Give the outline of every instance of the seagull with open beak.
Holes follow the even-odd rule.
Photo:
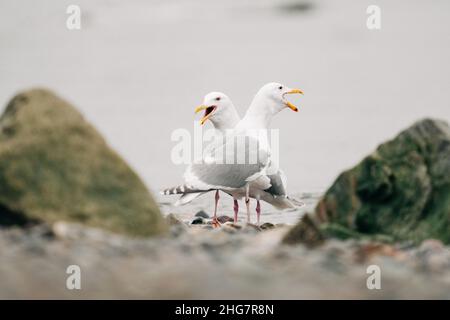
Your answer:
[[[254,129],[263,130],[268,130],[272,117],[286,107],[298,113],[298,108],[286,99],[286,96],[292,94],[303,94],[303,90],[290,88],[279,83],[268,83],[261,88],[255,96],[246,114],[242,120],[237,123],[235,130],[239,135],[248,135],[250,130],[254,133]],[[286,182],[286,178],[284,174],[272,160],[268,161],[262,178],[258,178],[260,173],[255,174],[248,179],[255,179],[254,183],[247,183],[245,190],[245,194],[242,193],[242,189],[225,191],[234,197],[234,220],[237,221],[238,205],[238,198],[244,196],[247,210],[247,220],[250,222],[249,198],[255,198],[257,202],[256,210],[257,214],[257,224],[259,224],[261,211],[260,198],[279,208],[292,208],[296,205],[287,197]],[[209,119],[218,130],[226,130],[230,129],[232,124],[235,123],[238,116],[234,106],[230,99],[224,95],[222,97],[216,93],[211,93],[205,97],[203,105],[197,108],[196,113],[205,109],[205,114],[199,123],[203,124]],[[268,141],[261,141],[266,135],[259,136],[252,136],[257,139],[261,148],[265,148],[268,154],[270,154],[270,147]],[[216,189],[215,202],[214,217],[216,217],[219,194],[219,189]],[[235,174],[241,170],[243,166],[236,166],[236,172],[230,172],[230,174]],[[250,150],[237,150],[237,151],[246,153]],[[222,101],[221,107],[216,106]],[[189,179],[189,173],[185,176]]]
[[[204,114],[200,121],[200,125],[204,125],[207,120],[211,121],[214,127],[218,132],[220,137],[226,136],[228,132],[234,128],[240,120],[239,116],[234,105],[229,97],[223,93],[219,92],[211,92],[204,97],[203,104],[199,106],[195,109],[195,114],[204,111]],[[219,197],[219,189],[216,189],[215,196],[215,202],[214,213],[212,221],[215,227],[220,225],[217,219],[217,212]],[[234,212],[234,222],[237,222],[237,217],[239,208],[238,201],[235,197],[233,206]],[[211,146],[215,143],[213,142]]]
[[[211,142],[206,148],[203,157],[210,157],[209,151],[213,150],[215,143],[220,142],[237,124],[241,120],[230,98],[222,92],[211,92],[204,96],[202,104],[195,109],[195,114],[204,111],[203,116],[200,121],[200,125],[204,125],[209,120],[213,125],[216,131],[215,141]],[[219,198],[219,189],[213,189],[213,186],[200,186],[195,183],[187,184],[176,187],[163,190],[162,194],[181,194],[180,199],[174,204],[177,206],[186,204],[198,197],[210,191],[215,191],[215,203],[214,214],[212,222],[214,227],[221,225],[217,219],[217,210]],[[239,207],[237,199],[234,199],[234,221],[237,222],[237,218]],[[185,182],[193,180],[189,176],[192,164],[186,169],[185,178]]]
[[[219,92],[211,92],[204,97],[203,104],[199,106],[195,109],[195,113],[198,113],[204,110],[204,114],[200,121],[200,125],[204,125],[207,120],[210,120],[214,126],[214,128],[220,132],[220,133],[225,134],[226,130],[230,130],[234,128],[238,122],[239,122],[240,118],[231,100],[228,96],[223,93]]]
[[[271,119],[276,113],[287,107],[295,111],[299,110],[284,97],[288,94],[303,93],[298,89],[292,89],[276,83],[271,83],[262,87],[255,96],[244,118],[238,122],[238,115],[231,101],[228,97],[222,94],[213,93],[205,97],[203,105],[197,108],[195,112],[206,111],[200,123],[204,124],[206,120],[210,120],[218,130],[224,131],[234,127],[233,123],[237,123],[232,135],[248,135],[249,141],[244,150],[232,149],[232,158],[240,152],[258,153],[258,163],[241,163],[227,164],[211,163],[193,164],[188,167],[185,174],[185,184],[178,187],[164,190],[163,194],[183,194],[178,203],[183,204],[188,202],[200,195],[210,191],[216,190],[214,222],[219,225],[216,218],[219,189],[234,197],[235,221],[237,220],[238,205],[237,200],[245,197],[247,209],[247,221],[250,223],[249,198],[255,198],[257,202],[257,223],[260,224],[260,200],[264,200],[279,209],[294,208],[302,204],[287,196],[285,175],[274,163],[270,156],[270,148],[268,143],[261,143],[259,136],[252,136],[248,131],[255,129],[267,130]],[[220,150],[220,155],[225,150],[230,151],[227,145],[233,139],[230,139],[213,147]],[[257,142],[258,149],[249,148],[250,140]]]
[[[287,100],[286,96],[292,94],[303,94],[303,91],[299,89],[294,89],[279,83],[272,82],[261,87],[253,99],[245,115],[237,125],[235,129],[236,134],[248,136],[258,140],[258,156],[262,152],[268,155],[264,163],[260,164],[262,168],[259,172],[247,177],[245,181],[245,186],[239,190],[239,195],[244,196],[247,210],[247,219],[250,220],[249,197],[257,199],[256,213],[257,211],[257,221],[259,225],[261,209],[260,199],[267,200],[267,194],[266,190],[272,190],[273,195],[280,197],[281,205],[289,207],[288,200],[285,189],[286,179],[283,173],[279,168],[277,163],[271,158],[271,151],[267,133],[273,116],[284,109],[288,108],[295,112],[298,112],[298,108]],[[262,129],[266,134],[259,134]],[[278,182],[275,186],[274,176]],[[234,197],[239,197],[236,193]]]
[[[299,89],[293,89],[279,83],[268,83],[261,88],[254,97],[251,104],[242,120],[238,124],[236,128],[238,130],[261,129],[268,129],[272,118],[279,112],[286,108],[290,109],[293,111],[298,112],[298,108],[286,99],[286,96],[292,94],[303,94],[303,91]]]

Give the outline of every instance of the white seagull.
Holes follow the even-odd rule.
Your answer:
[[[245,116],[241,121],[230,99],[222,93],[214,92],[205,96],[203,105],[197,108],[196,113],[205,109],[205,116],[199,121],[203,125],[208,118],[220,133],[225,135],[226,139],[217,140],[209,146],[208,156],[203,163],[190,165],[185,174],[185,184],[181,186],[164,190],[162,194],[183,194],[177,204],[184,204],[207,192],[216,190],[213,223],[218,224],[216,216],[220,190],[230,194],[234,199],[234,220],[237,221],[238,199],[245,198],[247,210],[247,219],[250,223],[249,198],[255,198],[257,202],[256,210],[257,214],[257,223],[260,223],[260,200],[264,200],[279,209],[294,208],[301,203],[287,197],[286,178],[284,174],[271,159],[267,134],[258,134],[262,131],[267,130],[271,119],[278,112],[287,107],[295,111],[299,110],[284,98],[286,94],[303,93],[298,89],[292,89],[277,83],[269,83],[261,88],[255,96]],[[225,162],[213,157],[216,153],[222,156],[226,153]],[[245,141],[235,149],[236,140]],[[232,134],[226,134],[229,129],[235,127]],[[244,163],[236,160],[241,157],[245,158]]]
[[[240,120],[238,113],[230,98],[225,94],[221,92],[210,92],[204,97],[203,104],[199,106],[195,109],[195,113],[197,113],[204,110],[204,116],[200,119],[200,124],[203,125],[207,120],[211,121],[216,131],[214,139],[206,148],[204,152],[204,157],[210,157],[215,147],[223,142],[223,137],[227,135],[237,124]],[[199,196],[211,191],[214,189],[200,190],[186,183],[186,184],[177,187],[166,189],[161,192],[163,194],[183,194],[175,204],[177,206],[187,204]],[[216,189],[215,196],[215,207],[213,221],[213,225],[218,225],[217,216],[217,208],[219,197],[219,189]],[[237,222],[237,218],[239,207],[237,199],[235,197],[233,206],[234,212],[234,221]],[[190,170],[190,165],[186,171],[185,176]]]

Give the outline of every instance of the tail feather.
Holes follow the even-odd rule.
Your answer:
[[[304,206],[304,203],[298,200],[288,196],[275,196],[275,197],[271,195],[270,197],[266,196],[266,194],[263,194],[261,198],[263,200],[269,203],[276,208],[281,210],[286,209],[296,209],[301,207]]]
[[[174,205],[177,206],[181,206],[186,204],[190,202],[200,196],[206,193],[207,192],[201,192],[197,193],[190,193],[184,194],[178,199]]]
[[[291,201],[296,207],[302,207],[306,204],[305,203],[293,197],[289,196],[287,196],[287,199]]]
[[[197,193],[206,192],[211,190],[205,190],[199,189],[185,184],[179,186],[165,189],[160,192],[161,194],[166,195],[180,194]]]

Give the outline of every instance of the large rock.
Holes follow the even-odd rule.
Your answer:
[[[313,217],[323,234],[340,237],[375,236],[393,241],[406,240],[417,242],[429,238],[439,239],[446,243],[450,243],[450,127],[443,121],[426,119],[416,123],[408,129],[402,132],[394,139],[379,146],[377,150],[355,167],[341,174],[317,205]],[[285,242],[295,242],[295,228],[286,238]],[[302,233],[297,233],[297,241],[305,241]]]
[[[119,156],[109,148],[101,136],[82,116],[75,108],[47,90],[35,89],[17,95],[9,103],[0,119],[0,224],[26,224],[32,222],[46,222],[50,223],[61,220],[76,222],[134,236],[146,236],[160,233],[165,230],[165,225],[157,206],[146,188],[139,178]]]

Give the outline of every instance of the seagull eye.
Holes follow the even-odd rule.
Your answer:
[[[284,88],[281,86],[280,85],[278,89],[281,90]]]
[[[222,99],[219,97],[218,97],[214,100],[219,101]]]

